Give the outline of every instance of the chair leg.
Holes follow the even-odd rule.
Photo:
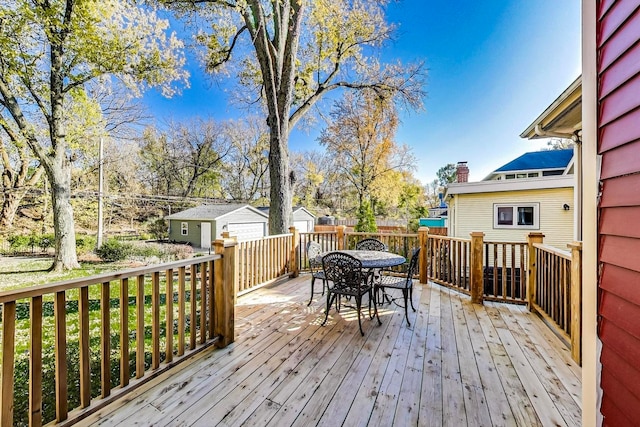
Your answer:
[[[329,310],[333,299],[334,298],[336,297],[336,294],[334,294],[328,293],[327,297],[327,301],[325,314],[325,318],[321,325],[323,326],[326,324],[328,317]]]
[[[362,336],[364,336],[364,333],[362,328],[361,319],[361,309],[362,297],[361,295],[355,297],[356,301],[356,307],[359,325],[359,328]]]
[[[413,304],[413,299],[412,295],[413,293],[413,289],[411,286],[409,289],[409,302],[410,300],[412,310],[415,312],[416,310]]]
[[[372,295],[374,299],[373,303],[374,307],[374,315],[377,319],[379,324],[379,326],[383,324],[382,323],[379,317],[379,313],[377,307],[378,306],[377,297],[376,291],[371,290],[370,299]]]
[[[313,299],[314,289],[315,278],[312,274],[311,285],[311,292],[310,299],[308,305],[309,307],[311,304]],[[323,290],[324,292],[324,288],[323,286]],[[324,287],[324,284],[323,285]]]
[[[409,291],[406,287],[402,289],[404,301],[405,316],[409,327],[411,326],[408,316],[408,297]]]

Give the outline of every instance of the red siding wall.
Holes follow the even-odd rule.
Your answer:
[[[603,346],[601,357],[603,399],[601,408],[605,426],[639,425],[640,421],[640,127],[640,0],[598,0],[598,151],[602,156],[601,180],[602,184],[598,227],[600,276],[599,281],[599,333]]]

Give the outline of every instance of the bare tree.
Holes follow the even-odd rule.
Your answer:
[[[424,95],[423,87],[425,72],[422,64],[405,65],[397,64],[380,65],[374,53],[391,38],[394,28],[385,21],[384,11],[387,1],[306,0],[287,0],[267,2],[259,0],[158,0],[182,12],[193,12],[194,22],[199,25],[203,19],[211,23],[207,32],[201,24],[196,39],[207,49],[205,62],[208,70],[216,70],[236,55],[243,67],[238,73],[240,82],[252,89],[253,99],[260,99],[267,112],[267,123],[269,128],[270,212],[269,227],[271,235],[287,232],[292,210],[292,189],[288,145],[290,130],[328,93],[342,88],[355,90],[370,89],[376,91],[380,97],[391,97],[411,108],[421,108]],[[243,56],[250,48],[251,54]]]

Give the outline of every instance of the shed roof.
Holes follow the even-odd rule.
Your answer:
[[[293,213],[295,213],[299,211],[303,211],[307,213],[309,215],[314,218],[316,217],[314,214],[304,207],[302,206],[297,206],[292,208]],[[262,206],[256,208],[267,214],[269,213],[270,207],[268,206]]]
[[[268,215],[249,205],[245,204],[212,204],[210,205],[203,205],[181,211],[168,216],[164,219],[191,220],[216,220],[222,217],[233,213],[240,210],[247,209],[252,211],[268,220]]]
[[[494,173],[500,172],[534,170],[562,169],[566,168],[570,162],[573,156],[573,149],[564,149],[562,150],[551,150],[531,152],[526,153],[495,170]]]

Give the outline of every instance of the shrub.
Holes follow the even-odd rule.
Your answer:
[[[94,236],[84,235],[76,235],[76,249],[79,254],[85,254],[92,251],[95,247],[96,243],[96,239]]]
[[[9,242],[11,250],[27,249],[30,245],[31,240],[30,236],[26,235],[12,235],[7,238],[8,243]]]
[[[121,261],[127,258],[132,250],[132,245],[125,243],[119,241],[115,239],[110,239],[105,242],[96,250],[96,254],[104,261],[110,262]]]
[[[148,223],[147,228],[147,232],[154,238],[159,240],[168,238],[168,226],[165,220],[159,218],[153,220]]]
[[[357,232],[373,232],[377,231],[377,227],[373,211],[369,201],[364,200],[358,210],[357,217],[358,221],[354,229]]]

